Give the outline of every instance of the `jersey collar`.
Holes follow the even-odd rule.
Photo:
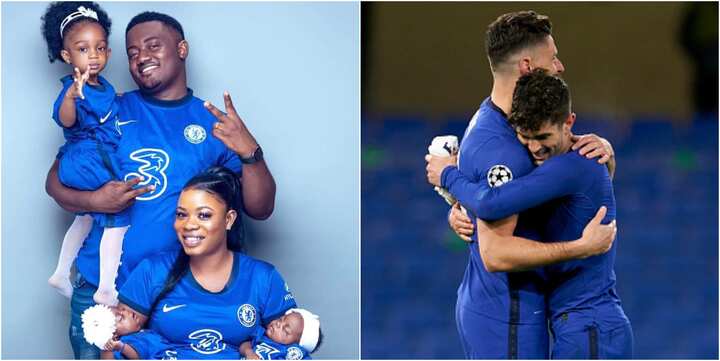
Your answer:
[[[235,281],[238,276],[241,262],[242,253],[237,252],[233,252],[233,263],[230,277],[229,278],[223,289],[217,292],[212,292],[202,287],[192,274],[192,272],[188,272],[189,279],[192,286],[205,293],[210,294],[221,294],[225,293],[234,285]]]
[[[508,115],[498,106],[493,102],[492,101],[490,97],[488,97],[488,100],[487,100],[490,107],[499,113],[505,118],[507,119],[508,117]]]
[[[146,94],[141,91],[139,93],[145,102],[155,105],[163,107],[176,107],[188,103],[193,97],[193,92],[191,88],[187,88],[187,94],[182,98],[174,100],[162,100],[158,99]]]

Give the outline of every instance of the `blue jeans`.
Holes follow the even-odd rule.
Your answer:
[[[73,350],[75,359],[100,359],[100,349],[86,341],[83,333],[81,316],[84,311],[95,304],[93,300],[93,294],[96,292],[97,288],[89,283],[78,273],[76,280],[73,285],[74,290],[71,300],[71,321],[69,331],[69,337]]]

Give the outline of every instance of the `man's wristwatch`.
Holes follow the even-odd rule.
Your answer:
[[[244,164],[253,164],[263,160],[264,159],[263,152],[260,146],[258,146],[249,157],[246,158],[240,157],[241,162]]]

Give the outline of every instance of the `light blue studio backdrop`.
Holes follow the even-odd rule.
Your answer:
[[[357,3],[131,3],[107,2],[101,4],[114,21],[109,45],[115,50],[104,74],[120,92],[137,88],[128,73],[124,45],[124,29],[131,17],[147,9],[171,14],[183,24],[190,47],[188,63],[189,84],[197,96],[222,106],[222,92],[228,89],[241,116],[261,144],[277,184],[276,209],[268,221],[251,222],[249,254],[275,264],[293,289],[299,304],[319,314],[326,337],[323,347],[314,356],[318,358],[359,358],[359,263],[359,118],[359,12]],[[48,64],[46,46],[40,34],[40,18],[48,3],[4,3],[2,10],[2,358],[69,358],[72,354],[68,339],[69,302],[47,286],[46,279],[54,269],[62,237],[73,218],[46,195],[44,188],[46,173],[63,141],[60,128],[50,120],[51,106],[59,90],[58,79],[69,70],[63,63]]]

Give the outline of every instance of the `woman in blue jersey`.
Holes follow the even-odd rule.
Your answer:
[[[120,291],[119,299],[131,308],[149,318],[149,328],[158,333],[173,347],[177,354],[168,356],[180,358],[238,358],[238,349],[241,343],[251,339],[257,328],[265,326],[274,319],[283,316],[287,310],[296,307],[295,300],[284,280],[272,265],[243,254],[243,227],[240,215],[242,207],[241,184],[233,172],[223,167],[213,167],[193,177],[185,186],[179,198],[174,226],[182,251],[163,253],[145,260],[135,269]],[[132,346],[141,354],[153,354],[152,345],[140,343]],[[158,345],[166,350],[168,345]]]

